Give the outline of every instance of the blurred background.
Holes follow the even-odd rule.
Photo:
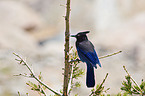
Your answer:
[[[32,79],[19,76],[19,77],[13,76],[22,73],[29,73],[25,66],[18,65],[14,58],[16,58],[12,53],[14,52],[18,54],[23,57],[32,68],[37,76],[41,71],[45,83],[52,88],[59,91],[63,85],[63,72],[62,68],[64,67],[64,33],[65,25],[64,21],[65,11],[65,4],[66,0],[0,0],[0,96],[17,96],[17,92],[20,91],[21,95],[24,96],[27,92],[31,96],[38,96],[37,92],[31,91],[29,86],[25,85],[27,81],[36,81]],[[105,88],[109,88],[111,89],[107,92],[111,94],[116,94],[120,91],[121,83],[125,78],[126,73],[123,69],[123,65],[125,65],[132,76],[140,85],[141,79],[145,79],[145,5],[145,0],[71,0],[71,34],[75,34],[80,31],[86,30],[90,30],[88,36],[95,46],[99,56],[103,56],[109,54],[119,51],[123,51],[122,53],[105,59],[101,59],[102,68],[95,69],[96,81],[97,84],[101,83],[107,73],[110,73],[105,83]],[[88,96],[91,89],[87,88],[85,84],[85,75],[80,78],[82,86],[73,90],[72,96],[77,93],[81,96]],[[71,46],[75,46],[75,38],[70,38]],[[85,63],[80,63],[80,68],[86,69]],[[53,93],[46,91],[48,95]]]

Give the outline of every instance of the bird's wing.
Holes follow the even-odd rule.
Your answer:
[[[78,54],[81,60],[87,63],[88,63],[88,62],[92,64],[92,66],[96,67],[96,63],[97,64],[101,67],[101,65],[99,61],[98,57],[95,50],[94,51],[94,47],[93,44],[89,41],[85,41],[87,42],[82,42],[78,44],[77,45]]]

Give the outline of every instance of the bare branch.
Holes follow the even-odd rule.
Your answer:
[[[65,50],[64,48],[65,54],[65,66],[64,79],[63,90],[63,94],[64,96],[68,96],[68,86],[69,80],[71,73],[71,69],[69,61],[69,41],[70,31],[69,24],[70,10],[70,0],[67,0],[66,9],[65,24],[66,22],[65,36]]]
[[[121,53],[123,51],[120,51],[107,55],[99,57],[99,59],[101,59],[115,55]],[[69,63],[78,62],[78,63],[82,60],[78,59],[73,60],[69,61]]]
[[[100,85],[98,89],[99,90],[105,82],[106,78],[107,80],[108,74],[109,73],[107,73],[104,79],[103,80],[103,81]]]
[[[102,59],[108,57],[121,53],[123,51],[119,51],[105,56],[99,57],[99,59]]]
[[[32,79],[33,78],[42,85],[55,94],[59,96],[63,96],[62,95],[58,93],[49,87],[47,85],[37,78],[33,71],[27,63],[18,55],[14,53],[13,53],[15,56],[19,58],[20,59],[15,59],[20,63],[18,64],[22,64],[25,65],[30,72],[31,74]],[[18,74],[21,75],[23,74]]]

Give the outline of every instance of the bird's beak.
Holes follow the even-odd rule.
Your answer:
[[[76,37],[76,35],[71,35],[71,37]]]

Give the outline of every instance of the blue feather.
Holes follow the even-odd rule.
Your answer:
[[[84,62],[88,63],[86,62],[90,63],[93,67],[97,68],[96,64],[98,64],[101,68],[101,65],[98,57],[94,49],[94,52],[86,52],[77,47],[78,54],[82,62]]]
[[[98,57],[94,49],[94,52],[86,52],[82,50],[79,48],[77,48],[78,54],[80,58],[80,59],[82,62],[86,62],[87,66],[87,72],[86,79],[86,83],[87,87],[94,87],[95,86],[95,82],[94,69],[93,67],[97,68],[96,63],[99,64],[100,68],[101,66],[101,65],[99,61]]]
[[[93,66],[90,65],[92,64],[87,63],[87,69],[86,82],[87,87],[94,87],[95,85],[95,79],[94,76],[95,78],[94,74],[94,70]]]

